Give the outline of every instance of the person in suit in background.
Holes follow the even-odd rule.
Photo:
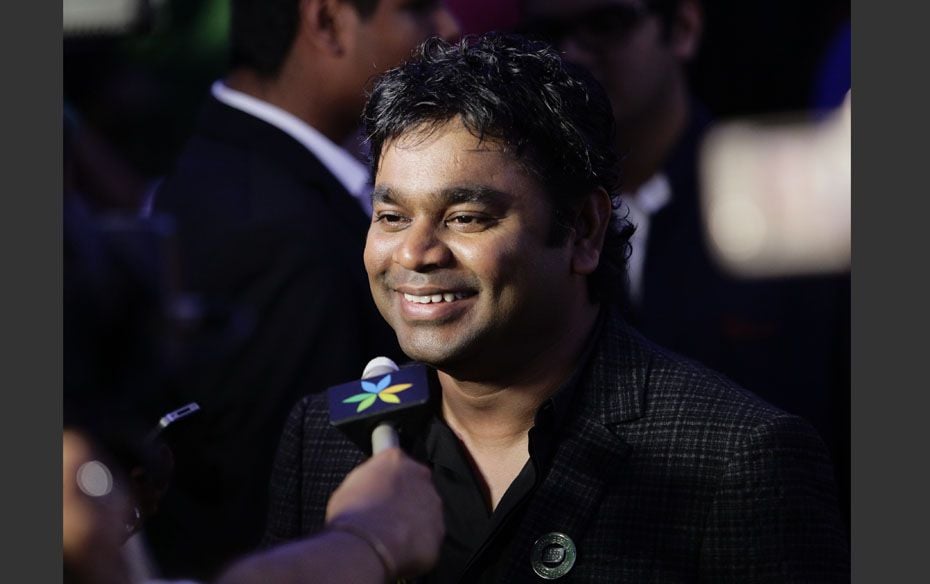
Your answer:
[[[723,373],[775,405],[810,420],[827,443],[837,467],[844,516],[848,522],[850,307],[848,274],[759,280],[741,278],[725,271],[712,255],[701,205],[698,163],[702,141],[714,121],[709,111],[690,91],[687,68],[698,52],[704,29],[703,11],[699,0],[523,0],[524,21],[520,27],[526,34],[546,40],[564,52],[565,59],[587,67],[608,92],[617,124],[616,148],[623,161],[621,212],[636,226],[629,263],[628,319],[647,338]]]
[[[203,358],[180,378],[177,389],[183,401],[197,401],[204,412],[182,448],[177,447],[175,483],[146,531],[157,560],[167,576],[209,577],[230,558],[253,549],[262,534],[271,462],[287,412],[300,397],[357,376],[373,355],[398,355],[396,343],[378,316],[367,293],[361,259],[370,186],[367,170],[338,145],[356,128],[369,78],[401,61],[422,40],[432,35],[457,36],[456,22],[438,0],[236,0],[232,3],[231,68],[227,78],[212,85],[198,128],[156,194],[154,209],[175,219],[184,289],[199,294],[206,306],[228,307],[235,317],[222,332],[193,339]]]
[[[157,271],[144,251],[144,219],[134,219],[135,227],[96,220],[72,192],[66,191],[63,203],[63,424],[62,539],[63,583],[68,584],[170,584],[167,580],[152,580],[152,566],[145,546],[135,537],[138,528],[156,514],[160,497],[171,478],[173,433],[190,421],[177,410],[166,416],[170,404],[160,385],[169,367],[165,355],[171,342],[170,328],[152,325],[163,318],[161,284],[148,277]],[[214,581],[218,584],[259,584],[377,582],[418,575],[435,564],[443,531],[441,504],[427,469],[394,447],[378,455],[352,472],[328,501],[326,532],[290,544],[240,557]],[[75,146],[66,136],[64,152],[67,164]],[[210,542],[186,541],[194,551]]]
[[[563,577],[582,582],[702,581],[717,582],[849,580],[849,550],[838,507],[831,465],[824,444],[807,422],[775,408],[716,373],[648,342],[625,323],[619,301],[631,228],[614,214],[617,173],[611,107],[603,88],[545,44],[513,36],[491,35],[457,45],[431,39],[409,63],[382,76],[364,110],[375,178],[373,217],[364,254],[372,296],[408,356],[434,368],[439,390],[432,417],[419,428],[408,428],[406,448],[433,469],[433,480],[445,504],[446,535],[437,568],[426,577],[427,582],[525,582]],[[328,423],[326,400],[312,395],[299,403],[289,418],[275,464],[266,544],[281,543],[323,527],[327,495],[364,454]]]

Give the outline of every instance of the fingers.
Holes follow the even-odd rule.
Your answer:
[[[355,529],[362,529],[383,543],[397,568],[399,576],[408,577],[424,572],[436,563],[444,531],[441,500],[432,483],[429,469],[413,460],[397,448],[390,448],[376,455],[352,471],[330,498],[327,509],[327,524],[350,525]]]

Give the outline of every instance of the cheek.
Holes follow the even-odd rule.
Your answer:
[[[364,250],[363,257],[365,268],[369,275],[374,275],[383,270],[385,263],[385,259],[390,257],[390,253],[387,241],[373,232],[369,232]]]
[[[610,57],[604,62],[603,66],[607,83],[612,92],[629,93],[629,86],[636,86],[640,81],[640,64],[636,59],[635,54],[630,54],[627,50],[622,50],[610,55]]]
[[[472,273],[481,283],[482,287],[495,295],[507,294],[522,278],[521,274],[526,270],[527,258],[533,257],[517,243],[507,238],[501,238],[487,241],[480,245],[463,244],[450,246],[458,264],[466,270]]]

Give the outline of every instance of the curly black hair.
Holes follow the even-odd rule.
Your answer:
[[[434,37],[423,43],[408,62],[380,76],[365,107],[363,118],[369,143],[372,176],[376,175],[384,143],[412,130],[434,130],[456,117],[478,139],[498,141],[547,189],[555,213],[549,241],[554,245],[563,243],[583,197],[600,186],[610,194],[615,209],[620,205],[616,190],[619,179],[618,163],[614,148],[614,122],[610,103],[602,87],[581,67],[565,62],[550,45],[511,34],[492,33],[478,37],[467,37],[453,44]],[[593,301],[620,302],[624,297],[629,241],[634,226],[612,214],[599,266],[590,279],[590,293]]]

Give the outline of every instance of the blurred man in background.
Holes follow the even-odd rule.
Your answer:
[[[621,213],[636,226],[629,263],[628,319],[651,340],[720,371],[772,403],[810,420],[827,442],[836,461],[844,514],[848,514],[848,438],[849,368],[849,279],[845,276],[749,281],[735,277],[716,264],[707,241],[699,194],[698,158],[702,141],[713,120],[705,107],[690,94],[686,68],[698,51],[705,24],[699,0],[524,0],[524,31],[554,43],[569,60],[587,67],[608,91],[617,123],[616,146],[623,164]]]
[[[128,245],[91,217],[73,196],[65,197],[63,262],[64,334],[62,533],[63,581],[67,584],[144,584],[159,571],[150,563],[145,546],[131,536],[155,514],[171,475],[171,433],[183,418],[165,415],[171,403],[158,382],[165,378],[163,354],[169,343],[168,328],[153,329],[151,321],[165,321],[158,284],[138,276],[156,271],[137,269],[148,262]],[[390,449],[353,470],[327,504],[326,532],[284,546],[243,557],[221,575],[219,584],[379,582],[418,575],[435,564],[443,532],[441,505],[427,470],[396,449]],[[184,539],[191,552],[212,547],[212,542]],[[66,140],[66,161],[71,157]]]
[[[368,359],[376,355],[399,356],[396,344],[370,302],[361,261],[369,196],[367,170],[339,146],[357,126],[368,78],[399,63],[417,43],[432,35],[457,36],[456,22],[438,1],[374,0],[233,0],[230,75],[213,85],[197,130],[157,194],[154,207],[175,217],[185,287],[209,301],[232,307],[237,317],[218,354],[207,355],[179,384],[183,401],[197,401],[204,410],[199,432],[176,452],[176,484],[167,494],[160,514],[147,531],[157,558],[167,574],[209,576],[228,559],[255,546],[263,526],[267,486],[274,451],[287,411],[300,396],[358,376]]]

